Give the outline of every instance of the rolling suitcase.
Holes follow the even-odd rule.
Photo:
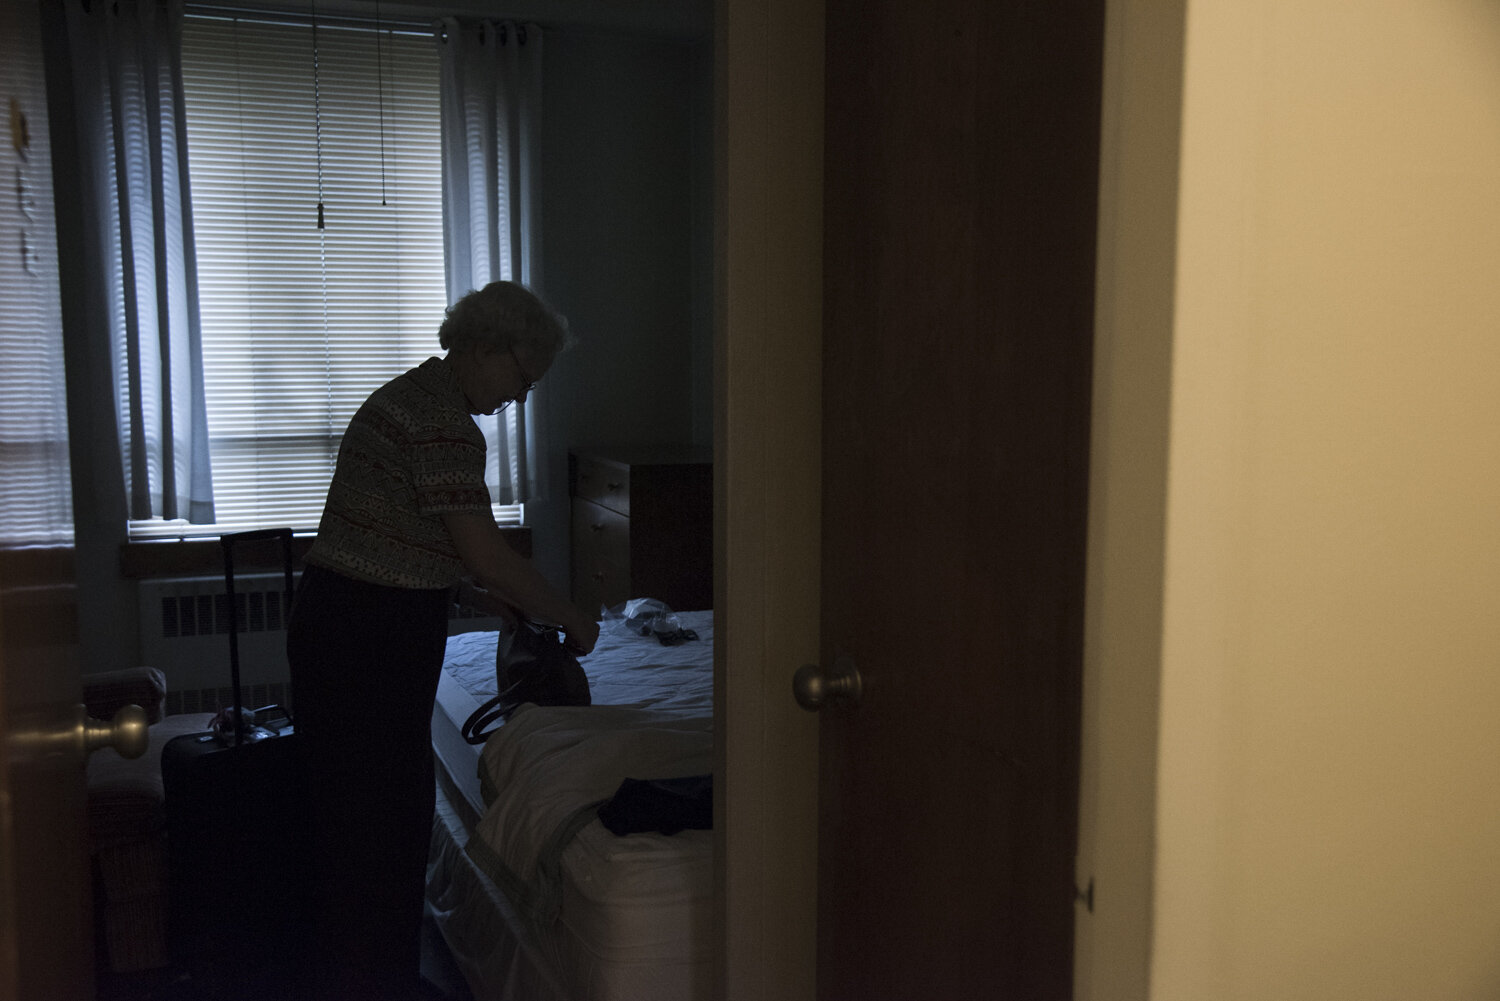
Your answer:
[[[234,588],[234,548],[238,543],[261,539],[280,539],[285,567],[285,619],[289,615],[293,592],[290,529],[275,529],[230,534],[222,537],[228,605],[232,706],[216,718],[214,730],[176,737],[164,745],[161,764],[167,826],[173,955],[208,998],[277,996],[293,975],[297,942],[302,938],[303,835],[298,742],[290,710],[277,706],[250,713],[243,708],[237,635],[240,619]]]

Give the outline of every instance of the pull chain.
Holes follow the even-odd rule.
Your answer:
[[[379,96],[378,112],[379,116],[379,128],[382,206],[387,206],[386,192],[384,130],[384,102],[383,61],[381,37],[382,32],[379,0],[376,0],[375,7],[377,58],[377,84]]]
[[[311,1],[311,14],[315,124],[315,142],[317,169],[318,200],[317,207],[317,228],[321,230],[325,229],[325,211],[323,199],[323,174],[321,150],[321,127],[318,35],[316,11],[316,0]]]

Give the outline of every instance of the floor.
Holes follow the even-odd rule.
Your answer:
[[[228,1001],[219,992],[206,990],[183,971],[169,968],[130,974],[113,974],[101,969],[97,979],[97,1001]],[[472,996],[441,935],[430,917],[424,923],[421,961],[424,993],[412,1001],[473,1001]],[[265,985],[250,992],[255,1001],[281,1001],[274,985]]]

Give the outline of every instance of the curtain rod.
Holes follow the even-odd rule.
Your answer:
[[[285,24],[310,25],[314,19],[310,13],[295,11],[189,0],[184,6],[184,12],[189,16],[228,20],[243,19]],[[425,22],[401,17],[381,17],[378,21],[375,17],[355,14],[319,12],[316,19],[319,27],[375,30],[378,24],[379,30],[409,35],[431,36],[437,16]]]

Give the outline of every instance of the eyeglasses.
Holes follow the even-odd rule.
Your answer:
[[[507,349],[524,384],[522,390],[500,404],[498,408],[491,412],[488,416],[495,416],[502,413],[514,402],[530,393],[537,386],[537,380],[532,379],[519,360],[513,346],[508,344]]]
[[[525,385],[518,397],[523,396],[531,392],[537,386],[537,380],[531,378],[520,362],[518,357],[515,352],[513,345],[507,345],[507,348]]]

